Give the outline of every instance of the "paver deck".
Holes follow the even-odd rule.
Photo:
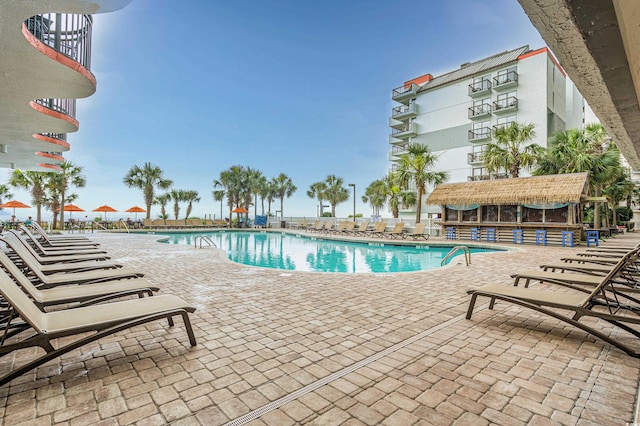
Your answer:
[[[191,349],[179,320],[172,329],[161,321],[122,332],[73,351],[0,388],[0,414],[5,425],[91,424],[262,425],[471,425],[495,424],[506,425],[624,425],[634,421],[640,361],[559,321],[516,306],[499,302],[493,312],[483,308],[483,300],[471,320],[464,319],[468,303],[467,289],[487,283],[511,283],[510,274],[584,249],[574,248],[518,246],[517,251],[473,255],[470,267],[460,260],[449,267],[431,271],[396,274],[334,274],[280,271],[233,264],[218,249],[160,244],[150,235],[88,234],[118,260],[140,270],[166,293],[178,294],[198,308],[191,318],[199,345]],[[0,371],[32,355],[26,352],[0,359]]]

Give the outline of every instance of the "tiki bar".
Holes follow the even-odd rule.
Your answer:
[[[527,243],[545,245],[549,244],[573,246],[579,244],[582,237],[584,227],[581,221],[581,203],[587,199],[588,173],[567,174],[442,184],[438,185],[428,197],[426,201],[427,205],[440,205],[442,209],[442,225],[445,238],[455,240],[505,242],[519,244]]]

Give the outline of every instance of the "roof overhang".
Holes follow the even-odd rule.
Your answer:
[[[640,1],[610,0],[518,0],[530,19],[603,125],[616,142],[624,156],[634,169],[640,169],[640,108],[638,99],[640,92],[640,33],[637,29],[640,18]]]

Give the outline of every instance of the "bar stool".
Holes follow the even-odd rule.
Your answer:
[[[481,232],[480,228],[470,228],[470,240],[473,241],[480,241],[481,237]]]
[[[590,247],[593,243],[597,248],[599,244],[599,231],[597,230],[587,230],[586,233],[586,241],[587,247]]]
[[[488,242],[497,242],[496,233],[496,229],[494,228],[485,228],[485,234],[487,243]]]
[[[561,231],[561,237],[562,247],[573,247],[574,245],[574,236],[572,231]]]
[[[451,227],[447,227],[445,230],[445,238],[448,240],[455,240],[456,238],[456,228]]]
[[[541,245],[541,244],[545,246],[547,245],[547,231],[545,230],[536,230],[536,245]]]
[[[523,230],[519,229],[514,229],[512,233],[513,243],[514,244],[522,244],[524,243],[523,234]]]

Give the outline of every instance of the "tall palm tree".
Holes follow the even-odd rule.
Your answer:
[[[272,179],[267,182],[266,189],[266,198],[268,205],[268,209],[267,209],[269,217],[271,214],[271,205],[278,195],[277,186],[273,179]]]
[[[607,198],[608,203],[612,211],[612,221],[613,219],[612,227],[617,228],[617,208],[621,202],[629,197],[633,192],[635,185],[629,178],[627,174],[621,173],[617,181],[612,183],[602,191],[603,195]]]
[[[528,144],[535,136],[534,124],[521,125],[517,122],[513,122],[508,125],[495,131],[495,142],[489,143],[484,154],[484,159],[485,167],[491,172],[497,172],[501,170],[505,170],[511,178],[517,178],[521,169],[525,168],[527,169],[536,164],[536,161],[544,151],[544,148],[536,144]]]
[[[297,189],[290,178],[284,173],[280,173],[277,177],[272,179],[277,196],[280,200],[280,208],[281,217],[284,216],[283,205],[285,197],[290,198]]]
[[[195,202],[200,202],[200,198],[198,192],[194,190],[185,190],[183,196],[184,194],[184,201],[188,203],[187,206],[186,210],[185,219],[188,219],[190,214],[191,214],[192,208],[192,204]]]
[[[73,163],[66,161],[60,164],[60,171],[54,174],[55,177],[54,184],[58,187],[60,199],[60,224],[64,225],[64,213],[65,197],[68,190],[72,187],[83,188],[86,184],[86,180],[82,172],[82,167],[74,165]]]
[[[244,173],[244,178],[246,189],[244,193],[244,198],[243,203],[248,212],[251,203],[253,202],[254,206],[254,216],[257,215],[257,199],[261,186],[266,179],[260,170],[247,167]]]
[[[161,215],[160,215],[162,219],[167,219],[168,215],[166,211],[166,206],[171,200],[171,196],[169,193],[166,193],[156,196],[153,203],[156,204],[160,205],[161,209]]]
[[[213,181],[214,188],[223,188],[227,199],[227,204],[229,208],[229,218],[232,218],[232,211],[234,208],[239,206],[242,198],[243,188],[243,180],[244,168],[243,166],[235,165],[220,173],[219,179]]]
[[[325,193],[327,186],[325,182],[317,182],[310,185],[310,189],[306,193],[309,198],[313,199],[317,199],[319,204],[319,216],[322,217],[323,215],[324,203],[325,197]]]
[[[344,182],[343,178],[332,175],[328,175],[324,182],[326,186],[324,193],[324,198],[330,203],[331,209],[332,217],[336,217],[336,206],[341,203],[347,201],[350,197],[350,193],[348,189],[344,187]]]
[[[151,207],[154,201],[156,188],[166,190],[172,186],[173,182],[163,176],[163,172],[161,168],[150,163],[146,162],[142,167],[135,165],[131,168],[123,179],[123,183],[129,187],[134,187],[142,190],[147,212],[146,218],[151,219]]]
[[[409,186],[413,186],[417,193],[416,218],[415,222],[420,224],[422,199],[427,190],[427,184],[437,184],[445,182],[448,178],[447,172],[440,172],[430,171],[435,165],[437,156],[431,152],[430,148],[426,145],[416,143],[412,143],[407,150],[407,152],[401,156],[396,174],[401,187],[406,190]]]
[[[173,210],[176,221],[179,217],[180,208],[179,203],[183,201],[185,201],[185,191],[181,189],[174,189],[169,192],[170,197],[173,202]]]
[[[28,171],[14,170],[9,179],[9,185],[10,185],[16,188],[21,188],[30,191],[33,203],[35,204],[36,210],[36,220],[39,224],[41,221],[41,212],[46,191],[45,186],[47,180],[51,174],[51,172],[44,172]]]
[[[365,190],[364,194],[361,198],[364,203],[369,203],[372,208],[372,214],[376,216],[379,215],[380,209],[383,208],[387,200],[387,188],[384,180],[376,180],[371,182]]]

